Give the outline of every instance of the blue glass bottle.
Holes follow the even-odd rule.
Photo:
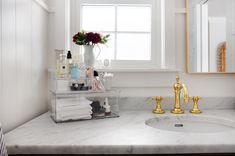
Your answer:
[[[77,65],[75,64],[73,64],[71,70],[71,79],[74,80],[78,80],[80,75],[80,72]]]

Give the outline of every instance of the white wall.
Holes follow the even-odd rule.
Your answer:
[[[45,2],[44,3],[48,4],[48,0],[41,0]]]
[[[47,94],[46,90],[47,83],[46,79],[47,59],[47,12],[33,0],[1,0],[0,12],[2,15],[0,20],[2,29],[0,29],[1,40],[0,42],[1,46],[0,53],[0,99],[0,120],[6,132],[44,112],[47,110],[46,100]]]
[[[186,23],[185,4],[185,0],[166,0],[166,45],[167,61],[168,67],[173,67],[178,70],[181,76],[182,81],[188,85],[189,89],[189,93],[192,95],[198,95],[204,97],[216,97],[220,96],[224,97],[229,96],[235,96],[235,75],[219,75],[213,74],[207,75],[197,74],[199,75],[187,74],[185,73],[186,54]],[[115,72],[114,85],[117,88],[121,90],[121,96],[149,96],[154,95],[173,96],[172,84],[175,83],[175,78],[176,72],[150,72]],[[64,24],[55,22],[53,26],[52,24],[50,30],[56,29],[60,30],[61,35],[64,34]],[[50,56],[53,56],[53,49],[58,49],[54,43],[62,41],[60,38],[52,38],[56,40],[60,40],[55,42],[52,39],[51,42],[55,45],[51,47]],[[49,62],[49,67],[55,67],[54,62]],[[60,0],[55,3],[65,3]],[[55,14],[61,9],[55,9]],[[58,47],[64,47],[64,43]],[[76,19],[72,19],[72,21],[76,22]],[[77,24],[72,23],[72,27]]]
[[[49,36],[48,41],[49,45],[48,50],[49,50],[48,57],[48,66],[51,67],[55,68],[56,58],[56,52],[54,51],[60,51],[65,49],[65,0],[47,0],[47,2],[51,11],[50,12],[48,19],[49,29],[48,27],[49,32]]]

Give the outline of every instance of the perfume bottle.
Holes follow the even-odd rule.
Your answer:
[[[108,98],[105,98],[105,102],[104,106],[105,110],[105,116],[111,116],[111,110],[108,100]]]
[[[71,64],[73,63],[72,58],[72,56],[71,51],[68,51],[67,55],[68,63]]]
[[[58,77],[61,78],[68,78],[69,70],[68,60],[66,59],[66,55],[65,54],[61,54],[58,62],[58,67],[57,72],[58,70],[57,74],[58,72]]]
[[[80,75],[80,72],[78,68],[77,64],[73,64],[71,70],[71,79],[74,80],[78,80]]]
[[[71,73],[72,68],[73,64],[73,61],[71,51],[68,51],[67,56],[68,65],[69,69],[68,68],[69,72],[69,76]]]

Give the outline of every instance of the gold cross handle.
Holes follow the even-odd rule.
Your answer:
[[[161,103],[163,99],[163,97],[161,96],[158,96],[151,98],[156,101],[156,107],[152,112],[156,114],[164,114],[165,112],[161,107]]]
[[[194,96],[191,98],[189,99],[192,99],[194,103],[193,107],[190,111],[190,113],[197,114],[199,114],[203,112],[199,109],[198,104],[199,100],[203,99],[202,98],[198,96]]]

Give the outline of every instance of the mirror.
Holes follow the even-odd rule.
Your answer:
[[[187,62],[187,72],[190,73],[235,73],[235,0],[186,0],[187,10]]]

